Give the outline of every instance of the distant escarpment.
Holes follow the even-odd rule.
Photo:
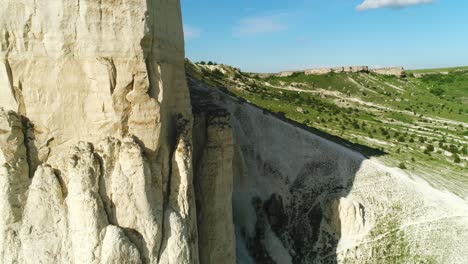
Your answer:
[[[332,73],[367,73],[371,72],[376,74],[385,75],[389,75],[399,77],[405,77],[406,73],[403,67],[374,68],[370,68],[369,66],[346,66],[342,67],[322,68],[307,69],[305,70],[291,71],[284,71],[277,73],[251,73],[261,78],[266,78],[274,76],[279,77],[288,77],[294,74],[317,75],[327,74]]]

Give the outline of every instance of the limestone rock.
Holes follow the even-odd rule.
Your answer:
[[[198,238],[195,204],[195,196],[193,184],[193,179],[192,160],[187,157],[192,157],[191,125],[184,118],[179,118],[177,123],[176,140],[177,144],[172,157],[172,174],[168,186],[168,191],[166,194],[164,218],[164,225],[172,229],[165,229],[166,238],[163,242],[161,251],[160,262],[164,264],[179,263],[199,263]]]
[[[0,262],[5,263],[13,263],[18,257],[20,242],[18,235],[20,227],[20,223],[26,202],[27,189],[30,183],[26,149],[24,142],[24,134],[21,117],[13,112],[0,109]]]
[[[232,206],[233,176],[233,160],[234,150],[229,113],[221,109],[218,109],[195,114],[194,137],[197,141],[197,151],[194,155],[197,157],[195,181],[197,200],[199,244],[200,250],[200,262],[206,264],[213,263],[236,263],[235,241]]]
[[[162,235],[162,202],[156,199],[157,193],[162,191],[160,186],[158,189],[152,182],[150,165],[141,148],[132,137],[126,137],[123,142],[113,139],[108,139],[101,143],[98,152],[101,156],[105,170],[101,193],[106,197],[104,200],[111,223],[123,228],[128,236],[141,250],[142,256],[148,263],[157,258]]]
[[[68,209],[68,223],[70,231],[70,237],[72,250],[73,254],[72,258],[74,263],[99,263],[100,253],[99,249],[101,237],[100,236],[101,232],[107,225],[107,218],[99,192],[99,182],[101,175],[100,163],[94,154],[92,145],[88,143],[80,142],[78,146],[72,148],[70,156],[68,171],[69,178],[68,187],[68,195],[66,201]]]
[[[22,263],[54,263],[58,262],[63,263],[70,262],[68,249],[70,245],[68,237],[68,227],[65,200],[61,184],[54,170],[49,166],[40,166],[36,171],[29,189],[28,197],[25,207],[20,234],[21,242],[21,246],[20,259]]]
[[[102,244],[101,261],[100,263],[107,264],[138,264],[142,263],[138,249],[132,244],[121,229],[115,226],[110,225],[104,230],[105,234]]]
[[[390,67],[386,68],[379,68],[373,69],[370,71],[377,74],[386,75],[392,75],[400,78],[405,76],[406,74],[406,73],[403,67]]]
[[[0,0],[0,106],[6,108],[0,114],[0,263],[150,263],[198,263],[198,238],[192,162],[191,136],[192,118],[190,100],[185,78],[182,21],[179,1],[137,0],[100,1],[89,0],[44,2],[25,0]]]
[[[98,2],[91,0],[67,1],[56,1],[52,4],[25,0],[0,0],[0,23],[0,105],[28,117],[35,127],[36,137],[40,147],[53,137],[52,159],[60,158],[62,152],[79,140],[95,143],[109,136],[119,137],[131,133],[138,137],[148,149],[155,150],[166,143],[168,132],[173,124],[171,120],[178,113],[190,118],[189,98],[185,82],[183,37],[179,1],[164,3],[155,0],[119,1]]]

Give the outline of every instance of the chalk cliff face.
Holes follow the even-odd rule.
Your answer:
[[[0,184],[0,263],[197,263],[205,251],[214,262],[218,257],[208,249],[198,253],[198,237],[207,240],[233,264],[235,260],[233,243],[226,243],[227,251],[206,233],[213,232],[205,224],[198,232],[192,165],[192,115],[184,68],[184,45],[179,1],[143,0],[66,0],[56,1],[0,0]],[[203,219],[219,214],[208,209],[199,216]],[[216,199],[209,192],[201,201]]]

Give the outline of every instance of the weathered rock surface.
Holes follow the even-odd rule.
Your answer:
[[[371,72],[378,74],[385,75],[392,75],[398,77],[403,77],[407,74],[406,73],[403,67],[390,67],[386,68],[376,68],[371,70]]]
[[[200,262],[205,264],[216,263],[236,263],[236,251],[232,205],[233,179],[233,158],[234,152],[230,115],[223,109],[216,108],[214,109],[206,109],[203,111],[195,114],[194,127],[194,138],[195,158],[194,162],[195,168],[195,185],[197,197]]]
[[[0,261],[6,263],[13,263],[18,257],[18,250],[21,243],[18,237],[19,228],[27,198],[27,189],[30,183],[26,149],[24,139],[23,124],[20,116],[10,111],[5,111],[0,108]]]
[[[42,2],[26,0],[0,0],[0,107],[0,199],[0,263],[198,263],[201,255],[207,254],[217,260],[216,254],[228,254],[224,251],[216,253],[198,250],[199,239],[192,162],[192,114],[184,67],[184,45],[179,1],[139,0],[100,1],[88,0]],[[203,193],[216,199],[210,191],[232,189],[232,178],[225,181],[226,186],[218,186]],[[234,244],[229,244],[232,258],[222,258],[227,263],[235,263]],[[225,207],[212,209],[207,205],[206,211],[226,212]],[[232,218],[225,226],[233,230]],[[231,237],[226,241],[234,241],[233,231]]]

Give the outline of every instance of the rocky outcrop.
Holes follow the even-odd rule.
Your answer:
[[[179,1],[168,4],[147,0],[129,1],[59,1],[52,5],[23,0],[19,1],[2,0],[0,15],[0,81],[1,105],[8,110],[13,110],[29,118],[34,125],[37,146],[49,144],[52,148],[48,162],[56,158],[56,153],[67,149],[79,140],[95,143],[109,136],[120,137],[126,134],[135,134],[149,150],[156,151],[160,148],[171,148],[166,144],[175,124],[176,115],[181,114],[190,120],[190,103],[184,79],[184,50]]]
[[[371,70],[372,73],[383,75],[388,75],[395,76],[399,78],[403,77],[407,74],[406,73],[403,67],[391,67],[387,68],[376,68]]]
[[[233,157],[234,153],[231,124],[229,113],[224,110],[219,108],[213,109],[206,109],[196,112],[194,124],[195,160],[194,162],[196,175],[195,182],[197,197],[199,244],[200,262],[205,264],[226,263],[236,263],[236,251],[232,205],[233,179]]]
[[[13,263],[18,257],[19,246],[21,245],[18,234],[21,224],[20,225],[27,198],[27,190],[30,183],[29,174],[29,168],[27,160],[27,150],[25,146],[23,124],[20,116],[10,111],[5,111],[1,108],[0,113],[0,215],[0,262],[7,263]]]
[[[303,72],[307,75],[318,75],[325,74],[333,72],[339,73],[343,72],[347,72],[356,73],[361,72],[365,73],[369,72],[369,67],[367,66],[344,66],[344,67],[324,68],[308,69]]]
[[[274,74],[269,73],[267,74],[263,74],[251,73],[251,75],[256,76],[260,78],[266,78],[274,76],[279,77],[289,77],[296,73],[298,74],[313,75],[319,75],[326,74],[334,72],[335,73],[367,73],[371,72],[376,74],[385,75],[391,75],[396,76],[400,78],[405,76],[406,73],[403,67],[399,67],[379,68],[371,69],[367,66],[340,66],[342,67],[323,68],[319,68],[309,69],[297,71],[284,71]]]
[[[219,191],[232,191],[232,177],[229,171],[229,156],[222,160],[227,165],[223,171],[202,170],[199,176],[203,181],[203,203],[199,205],[202,220],[197,222],[196,196],[193,183],[192,111],[185,78],[183,33],[179,1],[163,2],[155,0],[118,1],[66,0],[46,4],[39,1],[15,0],[0,0],[0,106],[4,108],[0,112],[0,263],[199,263],[200,256],[212,262],[235,263],[232,215],[227,207],[215,204]],[[220,246],[213,240],[208,223],[217,223],[211,216],[225,215],[226,224],[219,223],[217,230],[227,228],[224,237],[227,246]],[[199,253],[199,238],[204,243]],[[215,132],[209,132],[212,138],[216,138]],[[198,224],[203,235],[199,236]],[[210,178],[221,182],[210,182]]]

